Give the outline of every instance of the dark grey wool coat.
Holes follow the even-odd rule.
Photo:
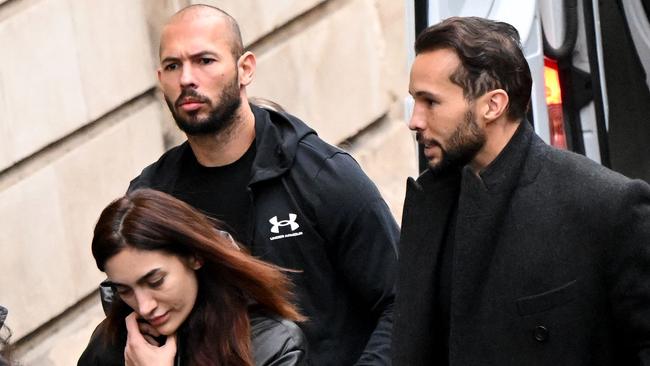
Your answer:
[[[400,249],[400,263],[393,335],[393,366],[433,365],[440,357],[435,352],[437,321],[434,313],[437,258],[453,200],[459,196],[451,286],[449,365],[650,365],[650,191],[650,186],[642,181],[628,179],[579,155],[549,147],[533,131],[528,122],[523,122],[504,150],[479,178],[466,167],[461,173],[439,177],[426,172],[416,181],[409,179],[404,209]]]

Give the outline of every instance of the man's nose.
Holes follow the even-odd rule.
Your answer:
[[[137,311],[140,315],[145,317],[152,314],[154,310],[155,310],[157,306],[157,302],[153,296],[146,291],[136,291],[135,295],[137,304]]]
[[[419,131],[425,129],[425,117],[423,112],[419,106],[415,103],[411,117],[408,123],[408,128],[411,130],[415,131]]]
[[[187,64],[188,65],[183,65],[181,73],[181,78],[180,80],[181,86],[186,87],[194,87],[196,86],[196,82],[193,67],[192,69],[191,65]]]

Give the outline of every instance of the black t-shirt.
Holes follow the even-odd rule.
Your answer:
[[[197,160],[191,149],[187,149],[183,157],[181,172],[174,188],[173,195],[200,210],[207,215],[225,222],[228,230],[236,240],[246,245],[250,243],[249,233],[248,229],[252,202],[248,188],[252,164],[256,153],[255,142],[253,142],[245,154],[238,160],[228,165],[217,167],[204,167]]]

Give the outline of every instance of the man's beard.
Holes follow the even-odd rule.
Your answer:
[[[429,163],[430,170],[436,173],[444,172],[450,169],[459,169],[472,161],[480,149],[484,146],[486,138],[485,134],[480,128],[476,122],[471,110],[467,110],[465,114],[463,123],[458,126],[446,143],[444,148],[438,141],[424,141],[419,133],[417,137],[420,143],[434,144],[438,145],[441,150],[442,158],[437,164]]]
[[[198,93],[195,89],[189,88],[184,88],[174,104],[165,95],[165,100],[178,127],[188,135],[199,135],[218,134],[232,126],[236,119],[236,114],[241,104],[241,100],[238,79],[236,75],[231,83],[227,84],[222,91],[217,105],[210,99]],[[207,117],[202,119],[197,118],[198,113],[192,114],[187,118],[182,117],[177,111],[182,100],[189,97],[208,105],[211,108]]]

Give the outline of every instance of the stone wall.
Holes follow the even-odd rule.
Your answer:
[[[195,0],[0,0],[0,120],[0,269],[0,303],[10,309],[8,320],[17,349],[16,356],[24,365],[74,365],[94,326],[102,317],[95,290],[103,275],[96,269],[89,248],[93,226],[101,209],[112,199],[123,193],[130,179],[172,145],[181,139],[157,90],[155,72],[160,28],[170,14]],[[258,70],[248,95],[272,99],[313,126],[323,138],[350,151],[379,187],[399,221],[406,177],[417,173],[414,142],[403,122],[402,101],[407,85],[404,3],[396,0],[227,0],[205,2],[228,10],[240,23],[245,43],[258,57]]]

